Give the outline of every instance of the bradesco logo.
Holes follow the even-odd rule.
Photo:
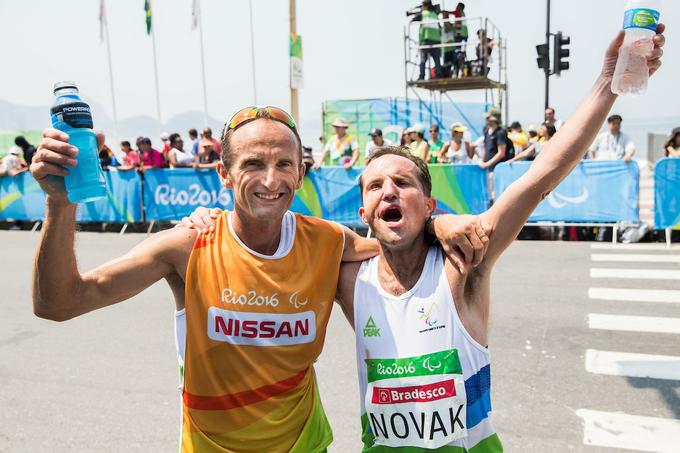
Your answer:
[[[240,345],[275,346],[291,345],[309,343],[315,340],[316,328],[314,311],[289,314],[257,313],[226,310],[211,306],[208,311],[207,334],[210,339],[223,342]]]
[[[377,404],[392,404],[418,402],[429,402],[451,397],[456,396],[455,383],[453,379],[443,381],[424,385],[391,388],[379,387],[373,387],[372,403]]]

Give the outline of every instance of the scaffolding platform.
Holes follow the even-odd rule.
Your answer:
[[[408,86],[420,88],[435,91],[452,91],[463,90],[496,89],[505,90],[508,85],[485,77],[476,76],[478,77],[468,76],[470,77],[452,78],[438,78],[432,79],[407,81]]]

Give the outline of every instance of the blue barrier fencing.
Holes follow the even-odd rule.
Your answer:
[[[135,171],[120,172],[116,171],[105,172],[105,177],[108,190],[107,198],[92,202],[80,204],[77,211],[77,220],[84,222],[138,222],[143,220],[142,211],[141,176]],[[44,219],[45,203],[45,195],[38,184],[27,171],[14,177],[0,177],[0,219],[25,220],[36,221]]]
[[[665,158],[660,160],[655,164],[654,173],[654,216],[655,228],[660,229],[673,228],[680,229],[680,159],[676,158]]]
[[[222,186],[218,176],[213,170],[173,169],[148,170],[143,177],[137,172],[105,172],[110,194],[109,198],[80,206],[77,220],[104,222],[175,221],[189,214],[198,206],[217,206],[223,209],[233,209],[233,194]],[[530,221],[603,222],[638,222],[638,188],[639,170],[636,164],[617,161],[586,161],[579,164],[572,174],[540,204],[531,216]],[[363,169],[346,170],[340,167],[324,167],[307,175],[296,195],[290,210],[307,215],[313,215],[352,226],[363,226],[357,212],[362,202],[357,180]],[[489,201],[486,172],[475,165],[442,165],[430,165],[433,187],[432,195],[437,201],[437,213],[479,214],[489,208]],[[29,220],[41,220],[44,215],[44,194],[28,172],[14,177],[0,177],[0,219]],[[496,197],[528,170],[530,162],[497,165],[494,175]],[[677,215],[677,197],[674,205],[670,204],[666,211]],[[678,190],[667,189],[666,194],[675,194]]]
[[[548,221],[557,222],[601,223],[625,222],[639,223],[639,168],[635,162],[611,161],[582,161],[577,166],[558,187],[541,202],[529,218],[530,222]],[[531,162],[517,162],[512,164],[504,163],[495,167],[494,174],[494,191],[496,199],[515,181],[528,171]]]

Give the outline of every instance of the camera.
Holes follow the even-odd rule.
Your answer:
[[[422,13],[422,4],[421,4],[406,11],[406,15],[407,17],[414,16],[418,15]],[[426,2],[430,5],[431,9],[435,14],[439,15],[441,12],[441,8],[439,4],[433,4],[430,2]]]

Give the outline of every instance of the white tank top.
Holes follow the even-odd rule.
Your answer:
[[[420,278],[410,290],[399,296],[391,295],[381,287],[378,277],[379,256],[365,261],[358,272],[354,293],[354,309],[357,361],[359,376],[364,452],[383,446],[394,447],[408,446],[435,449],[448,445],[469,448],[476,446],[482,452],[503,451],[491,423],[489,351],[474,340],[463,327],[457,313],[444,267],[443,251],[438,247],[430,247]]]
[[[175,158],[176,158],[178,166],[190,166],[194,161],[194,155],[189,152],[187,152],[173,148],[170,152],[174,153]]]

